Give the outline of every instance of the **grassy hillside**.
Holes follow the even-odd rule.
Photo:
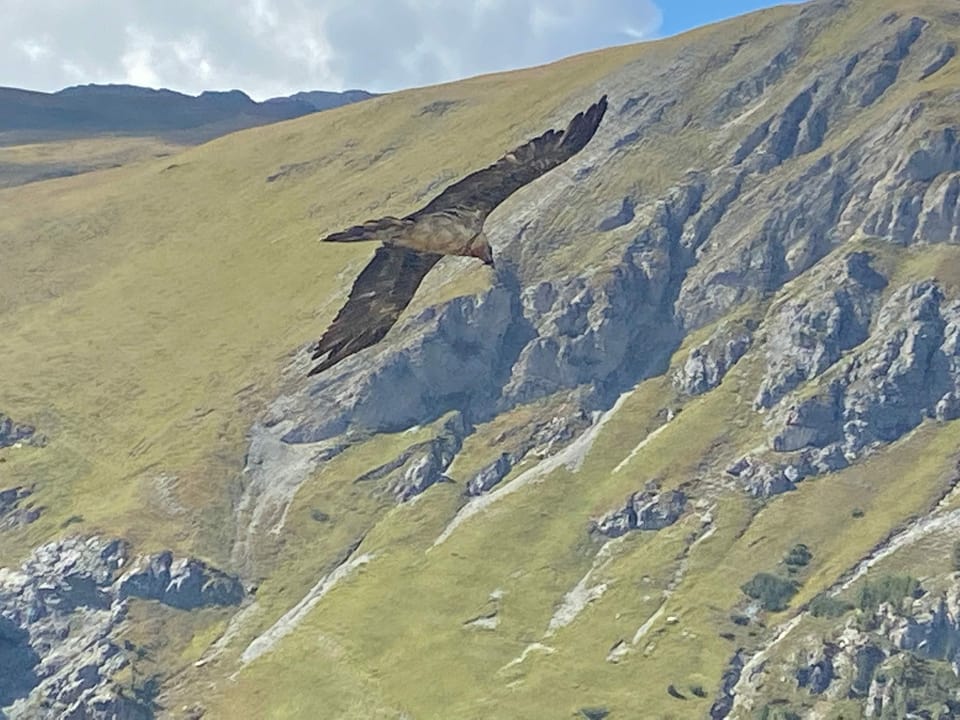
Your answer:
[[[103,137],[12,145],[0,147],[0,187],[11,187],[40,180],[69,176],[102,169],[125,165],[152,157],[163,157],[171,155],[182,149],[181,145],[154,138],[126,138]]]
[[[162,687],[160,716],[187,717],[201,704],[207,717],[373,718],[602,717],[707,717],[734,652],[765,649],[774,631],[839,581],[888,536],[926,514],[953,488],[960,425],[931,419],[837,472],[806,479],[796,490],[768,498],[752,498],[723,469],[769,442],[771,417],[751,405],[766,366],[764,330],[716,388],[694,397],[679,392],[672,375],[727,320],[769,322],[788,300],[827,292],[802,271],[739,301],[699,327],[680,328],[676,345],[630,351],[670,357],[665,370],[617,375],[619,400],[553,462],[527,453],[493,492],[488,506],[463,519],[463,484],[533,423],[569,413],[575,403],[564,389],[481,419],[446,472],[450,479],[404,505],[358,477],[436,434],[449,413],[403,431],[373,434],[318,467],[296,491],[276,531],[257,534],[254,569],[237,566],[236,541],[247,532],[237,502],[249,483],[245,468],[252,426],[307,388],[298,353],[326,327],[373,247],[316,242],[320,236],[366,218],[410,212],[449,180],[482,165],[613,88],[614,100],[584,185],[546,178],[491,217],[493,242],[501,242],[522,283],[615,277],[629,246],[646,268],[670,262],[639,241],[690,171],[716,177],[762,118],[783,108],[825,64],[868,43],[863,28],[882,29],[917,14],[932,22],[939,41],[960,42],[960,29],[938,2],[858,1],[836,10],[775,80],[764,80],[749,108],[718,117],[719,97],[771,61],[803,7],[783,6],[666,40],[587,54],[542,67],[398,93],[303,118],[240,132],[189,149],[112,140],[0,149],[0,163],[35,163],[67,154],[96,166],[122,156],[122,166],[0,190],[0,411],[48,436],[47,445],[0,448],[0,488],[30,486],[41,517],[25,527],[0,532],[0,566],[15,566],[42,542],[71,533],[126,537],[141,554],[166,549],[244,573],[257,590],[241,611],[182,612],[135,600],[125,638],[149,650],[135,662],[125,683],[155,674]],[[706,267],[712,254],[752,258],[765,237],[759,218],[789,200],[775,194],[827,160],[837,163],[870,132],[917,100],[926,103],[930,126],[957,120],[948,102],[960,79],[954,61],[920,82],[911,65],[875,104],[834,116],[821,146],[744,179],[737,235],[717,233],[692,255]],[[954,299],[960,286],[960,252],[955,245],[905,244],[852,229],[816,256],[821,268],[863,250],[889,282],[878,303],[905,284],[934,276]],[[605,541],[589,525],[651,481],[689,493],[689,509],[670,527]],[[789,607],[743,625],[743,584],[760,572],[783,572],[783,558],[800,542],[813,552]],[[494,275],[446,260],[406,314],[489,289]],[[259,656],[244,653],[345,562],[349,570]],[[644,95],[677,97],[641,137],[610,150],[634,129],[626,104]],[[638,199],[635,220],[609,233],[597,228],[628,196]],[[923,553],[926,576],[950,572],[950,558]],[[822,392],[834,368],[797,392]],[[665,312],[676,314],[684,296],[664,296]],[[793,705],[808,712],[815,701],[791,695]],[[557,207],[562,192],[574,192],[576,202]],[[559,621],[568,599],[577,612]]]
[[[454,173],[496,156],[544,123],[543,117],[579,84],[588,84],[639,52],[634,47],[513,75],[509,84],[496,76],[405,93],[303,119],[233,135],[156,162],[0,191],[5,244],[12,249],[2,267],[3,352],[21,372],[2,377],[5,412],[44,429],[58,441],[30,458],[10,454],[6,470],[12,479],[47,474],[52,466],[70,480],[51,484],[47,533],[68,515],[80,515],[102,532],[135,532],[144,543],[192,546],[195,523],[176,529],[137,515],[151,512],[140,493],[152,467],[176,467],[184,502],[202,523],[222,528],[226,499],[225,484],[243,455],[237,452],[260,398],[269,398],[280,365],[291,352],[314,338],[334,314],[346,284],[373,251],[368,246],[318,245],[317,237],[362,216],[402,212],[438,170],[458,161]],[[463,103],[443,121],[421,118],[418,111],[440,99]],[[268,184],[267,177],[286,170],[290,178]],[[515,107],[524,107],[523,126],[513,114]],[[483,125],[479,133],[463,136],[463,129]],[[376,161],[378,178],[365,171]]]

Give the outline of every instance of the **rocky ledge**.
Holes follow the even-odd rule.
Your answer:
[[[688,496],[680,489],[661,493],[655,484],[650,484],[645,490],[631,494],[627,499],[624,506],[606,515],[594,524],[593,529],[600,534],[610,538],[618,537],[634,530],[660,530],[676,522],[684,511]]]
[[[21,443],[26,443],[42,445],[45,440],[43,436],[36,433],[35,427],[25,424],[16,422],[4,413],[0,412],[0,448],[9,447]]]
[[[30,524],[38,519],[43,511],[44,507],[37,507],[28,499],[32,494],[32,489],[20,486],[0,490],[0,531],[22,527]]]
[[[152,717],[151,697],[144,689],[121,681],[117,674],[133,662],[127,647],[118,638],[125,625],[130,597],[153,600],[184,610],[208,606],[239,604],[245,593],[239,580],[192,558],[175,559],[169,551],[128,561],[129,546],[123,540],[94,537],[73,537],[40,545],[18,569],[0,568],[0,718],[104,720],[119,718],[134,720]]]

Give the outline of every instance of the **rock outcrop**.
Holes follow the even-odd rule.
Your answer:
[[[208,606],[238,604],[244,597],[243,585],[237,578],[214,568],[199,560],[192,558],[182,558],[176,561],[169,550],[161,553],[137,559],[124,574],[117,585],[116,594],[118,599],[133,597],[158,601],[163,604],[185,610]]]
[[[950,717],[960,709],[957,697],[960,687],[960,589],[957,573],[936,581],[946,585],[937,592],[926,592],[920,587],[910,596],[887,599],[875,605],[863,603],[857,611],[847,604],[831,629],[819,630],[784,656],[773,656],[753,668],[750,676],[740,680],[737,691],[752,693],[773,677],[792,678],[795,688],[826,701],[858,701],[865,717],[907,717],[912,713],[919,717]],[[942,711],[947,714],[924,714],[936,710]]]
[[[495,439],[497,447],[509,448],[480,470],[465,483],[465,494],[469,496],[480,495],[492,489],[506,477],[514,466],[530,454],[539,459],[552,455],[571,441],[591,425],[591,415],[582,410],[576,410],[568,414],[557,414],[544,421],[535,422],[531,427],[516,430],[511,433],[503,433]]]
[[[32,489],[21,486],[0,490],[0,531],[23,527],[36,521],[40,516],[44,508],[36,506],[27,500],[32,494]]]
[[[722,323],[705,342],[690,351],[684,364],[673,374],[673,384],[680,391],[689,395],[699,395],[717,386],[729,370],[750,348],[752,341],[752,334],[756,327],[756,323],[750,321],[742,324]]]
[[[36,434],[36,428],[30,425],[16,422],[4,413],[0,412],[0,448],[8,447],[21,442],[28,442],[34,444],[41,444],[44,440],[42,436]]]
[[[6,640],[4,658],[7,662],[0,676],[2,711],[12,718],[42,718],[85,717],[106,719],[112,717],[149,717],[148,709],[135,700],[127,699],[112,678],[130,662],[121,647],[110,636],[123,622],[126,612],[124,604],[113,606],[111,586],[126,559],[126,546],[120,541],[74,538],[40,546],[19,570],[0,569],[0,616]]]
[[[957,392],[960,387],[960,361],[958,357],[960,334],[960,303],[947,302],[938,284],[931,280],[906,285],[893,293],[878,314],[876,326],[867,341],[846,359],[823,390],[808,397],[783,400],[770,418],[771,448],[779,453],[811,448],[842,453],[848,461],[880,445],[893,442],[917,426],[925,418],[948,420],[955,418]]]
[[[600,534],[610,538],[618,537],[634,530],[659,530],[669,526],[676,522],[683,512],[687,501],[687,495],[681,490],[673,490],[662,493],[654,487],[631,494],[623,507],[608,514],[593,524],[593,529]]]
[[[887,283],[885,278],[871,267],[869,254],[856,251],[844,257],[837,263],[820,268],[813,272],[796,297],[775,308],[764,325],[765,333],[764,353],[767,360],[766,369],[759,392],[754,402],[757,408],[770,408],[786,394],[805,382],[817,377],[839,360],[843,352],[860,344],[867,338],[875,304]],[[829,287],[829,292],[803,292],[809,288]]]
[[[407,501],[419,495],[434,484],[450,480],[444,473],[462,446],[462,441],[467,432],[463,416],[459,413],[453,413],[440,427],[435,438],[412,446],[390,461],[365,473],[354,482],[369,483],[375,480],[377,485],[383,487],[399,502]]]
[[[129,597],[151,598],[181,609],[238,603],[244,595],[238,580],[189,557],[174,562],[171,552],[135,560],[127,570],[129,547],[121,540],[74,537],[41,545],[19,569],[0,568],[0,713],[12,718],[109,720],[115,718],[137,720],[152,717],[151,699],[116,676],[133,661],[119,637],[126,621]]]
[[[839,647],[831,643],[826,643],[821,651],[815,654],[808,663],[800,665],[795,674],[797,686],[808,690],[813,694],[824,694],[837,675],[832,659],[841,651]]]

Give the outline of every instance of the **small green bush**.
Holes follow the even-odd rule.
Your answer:
[[[808,547],[804,543],[800,543],[793,546],[788,553],[784,561],[786,565],[796,567],[802,567],[808,565],[813,556]]]
[[[822,617],[835,618],[843,615],[854,607],[851,603],[830,596],[824,593],[821,593],[814,597],[809,606],[809,610],[812,615],[816,617]]]
[[[777,707],[771,704],[767,704],[753,715],[758,720],[800,720],[800,716],[796,713],[788,709]]]
[[[857,607],[864,611],[876,611],[881,603],[888,602],[901,609],[904,598],[914,595],[919,587],[918,580],[909,576],[884,575],[874,580],[868,580],[861,586],[857,596]]]
[[[796,594],[799,584],[794,581],[784,579],[769,573],[759,573],[741,587],[741,590],[750,597],[760,601],[763,608],[770,611],[781,611],[787,607],[790,599]]]

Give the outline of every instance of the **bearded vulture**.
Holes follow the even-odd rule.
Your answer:
[[[402,218],[386,217],[366,222],[322,238],[327,242],[380,241],[374,257],[358,276],[346,302],[314,349],[312,359],[321,361],[310,370],[309,375],[320,373],[347,357],[380,341],[395,323],[404,308],[408,305],[425,276],[444,255],[472,256],[492,267],[494,262],[492,250],[483,232],[484,221],[495,208],[517,190],[566,161],[586,146],[595,133],[607,108],[607,99],[605,94],[597,103],[574,116],[564,131],[551,129],[513,150],[488,167],[473,173],[449,186],[422,208]]]

